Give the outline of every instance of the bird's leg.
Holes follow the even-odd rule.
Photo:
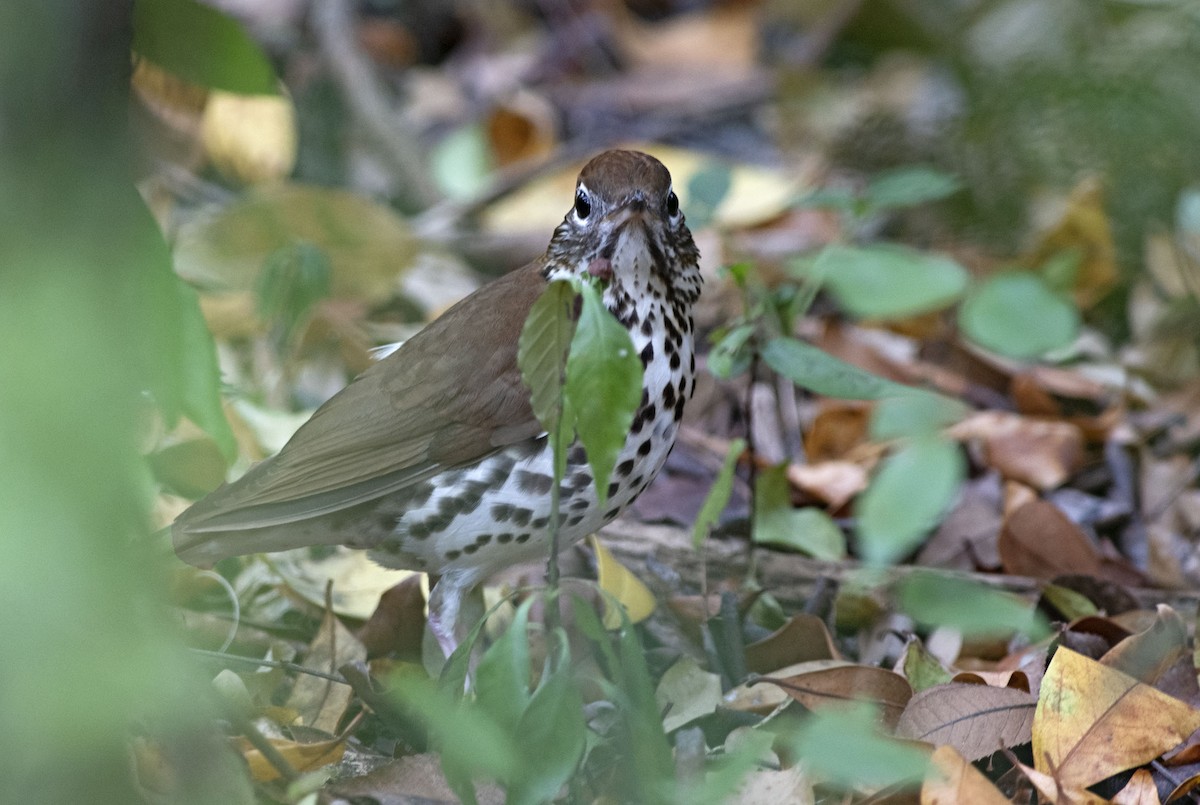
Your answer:
[[[464,617],[464,603],[479,579],[479,574],[465,570],[451,570],[441,576],[431,590],[428,605],[428,627],[447,660],[467,636],[473,623],[472,617]],[[476,613],[475,620],[483,613]]]

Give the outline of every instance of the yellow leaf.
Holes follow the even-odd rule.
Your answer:
[[[297,138],[294,106],[288,95],[247,95],[211,90],[202,117],[202,137],[207,156],[221,174],[234,181],[250,184],[281,179],[289,176],[295,164],[297,152]]]
[[[595,535],[590,535],[589,541],[595,553],[597,561],[599,586],[619,602],[626,612],[630,621],[636,623],[645,619],[655,610],[656,602],[653,595],[641,581],[611,555],[603,546]],[[606,628],[613,629],[619,628],[621,624],[620,613],[616,611],[606,599],[606,607],[602,622]]]
[[[1200,726],[1200,711],[1123,673],[1060,646],[1045,674],[1034,719],[1032,744],[1035,766],[1039,772],[1053,775],[1064,788],[1087,787],[1118,772],[1147,763],[1176,746]]]
[[[279,753],[297,772],[306,772],[340,761],[345,751],[344,739],[336,739],[314,743],[301,743],[285,739],[270,739],[270,743]],[[239,739],[238,746],[249,767],[252,778],[259,781],[269,781],[279,778],[279,771],[256,749],[243,739]]]
[[[988,779],[951,746],[939,746],[931,757],[933,767],[922,785],[920,796],[920,805],[956,805],[960,803],[975,803],[979,805],[1004,805],[1010,801]]]
[[[1063,251],[1074,251],[1080,258],[1072,289],[1076,304],[1084,308],[1089,307],[1105,295],[1116,285],[1118,278],[1115,246],[1109,220],[1103,206],[1104,192],[1101,184],[1094,176],[1083,180],[1073,189],[1059,217],[1041,232],[1037,243],[1024,262],[1036,268]]]

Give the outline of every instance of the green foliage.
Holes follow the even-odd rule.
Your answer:
[[[330,294],[332,269],[327,256],[317,246],[302,242],[294,242],[274,251],[268,258],[260,273],[257,291],[258,311],[283,344],[290,341],[299,324],[306,320],[315,305]]]
[[[870,182],[863,196],[869,209],[878,211],[905,208],[944,199],[962,190],[964,185],[958,178],[944,172],[924,166],[900,168],[883,173]]]
[[[439,141],[431,153],[431,168],[433,179],[449,199],[466,200],[473,198],[486,186],[489,176],[495,167],[488,140],[487,132],[482,124],[472,124],[458,128]]]
[[[238,22],[208,5],[192,0],[137,0],[134,6],[134,28],[133,49],[142,57],[194,84],[244,94],[277,94],[277,80],[274,70],[258,45],[247,35]]]
[[[717,209],[727,194],[732,184],[732,173],[727,164],[714,162],[695,173],[689,181],[687,191],[687,217],[690,228],[699,229],[708,226],[714,218]]]
[[[943,625],[957,629],[969,636],[1002,636],[1014,631],[1033,639],[1039,639],[1048,633],[1048,626],[1044,618],[1033,605],[1017,596],[976,581],[924,570],[901,581],[896,590],[898,606],[920,623],[928,626]]]
[[[814,276],[819,277],[845,310],[856,317],[885,319],[900,318],[943,308],[960,298],[967,286],[967,273],[958,263],[950,259],[893,245],[880,244],[866,247],[831,245],[822,251],[812,267]],[[796,263],[796,269],[803,271],[803,263]]]
[[[584,445],[593,474],[597,496],[602,506],[607,498],[608,482],[642,396],[642,366],[626,329],[607,310],[598,291],[589,284],[556,281],[537,299],[522,331],[517,358],[526,384],[530,389],[535,414],[554,439],[556,474],[560,480],[565,468],[565,452],[574,433]],[[578,320],[573,317],[578,304]]]
[[[777,466],[759,473],[757,477],[752,538],[755,543],[801,551],[819,559],[834,560],[844,558],[846,553],[845,538],[840,528],[823,512],[812,507],[797,509],[791,505],[790,486],[785,474],[786,466]]]
[[[895,438],[932,436],[963,418],[968,411],[967,406],[958,401],[942,395],[922,390],[911,390],[906,393],[884,398],[878,401],[872,412],[870,423],[870,434],[873,439],[881,441]]]
[[[873,707],[863,702],[820,710],[804,721],[791,737],[790,744],[796,756],[804,758],[805,768],[836,785],[848,787],[880,787],[905,782],[916,783],[925,772],[928,765],[926,752],[918,747],[881,736],[876,727],[877,717]]]
[[[575,416],[575,429],[586,450],[600,505],[604,506],[608,493],[608,483],[617,457],[627,438],[634,414],[641,399],[643,368],[628,332],[604,306],[599,291],[585,283],[578,289],[582,299],[582,307],[567,362],[564,396]]]
[[[956,497],[965,472],[965,461],[957,444],[934,435],[914,439],[886,458],[857,503],[859,552],[868,562],[891,563],[909,553],[940,520]]]
[[[762,357],[768,366],[794,383],[819,394],[849,399],[877,400],[889,396],[912,393],[909,387],[893,382],[834,357],[816,347],[794,338],[783,336],[770,340],[762,350]]]
[[[574,430],[574,423],[563,392],[570,350],[576,327],[573,311],[576,292],[570,283],[563,281],[552,282],[534,304],[523,327],[518,346],[518,361],[524,382],[531,392],[531,404],[535,415],[549,434],[559,434],[552,442],[556,475],[561,477],[565,471],[565,455]]]
[[[1071,303],[1051,290],[1041,277],[1031,272],[1011,271],[992,276],[967,297],[959,312],[959,323],[965,333],[980,344],[1003,354],[1021,358],[1033,357],[1069,343],[1075,338],[1079,325],[1079,313]]]
[[[732,493],[732,487],[737,461],[746,448],[746,442],[741,439],[735,439],[730,444],[721,468],[716,477],[693,523],[692,542],[697,549],[701,548],[710,530],[718,521],[720,514],[725,508]]]

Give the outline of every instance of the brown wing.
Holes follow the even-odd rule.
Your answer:
[[[392,354],[374,366],[319,408],[277,455],[257,465],[238,481],[221,487],[180,516],[175,528],[190,533],[250,529],[307,519],[373,499],[429,478],[441,469],[471,464],[506,446],[540,434],[516,361],[519,334],[530,308],[545,286],[538,261],[492,282],[457,304]]]

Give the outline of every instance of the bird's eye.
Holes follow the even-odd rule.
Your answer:
[[[679,202],[677,195],[672,191],[670,191],[666,200],[666,210],[669,216],[674,217],[680,213]]]
[[[576,193],[574,208],[575,213],[580,220],[586,220],[591,212],[591,203],[586,193],[581,189]]]

